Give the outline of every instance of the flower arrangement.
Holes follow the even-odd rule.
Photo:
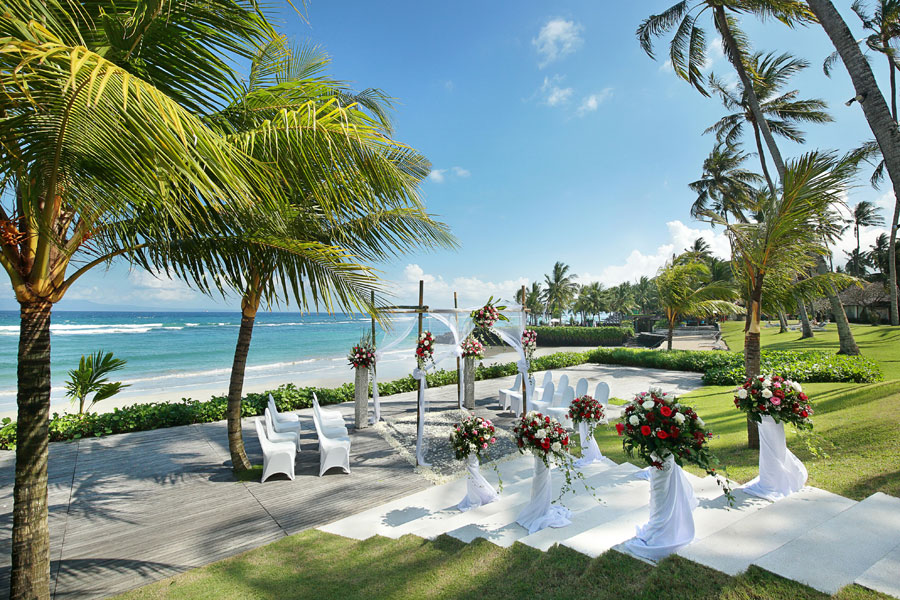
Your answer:
[[[597,424],[606,422],[603,406],[595,399],[591,396],[585,395],[573,400],[570,405],[568,415],[569,419],[576,425],[583,422],[587,424],[590,432]]]
[[[650,388],[649,392],[641,392],[624,408],[623,422],[616,424],[618,435],[623,437],[623,449],[632,458],[636,452],[649,465],[661,469],[665,460],[671,455],[680,467],[686,462],[694,464],[716,478],[718,483],[723,487],[727,496],[731,499],[731,492],[726,479],[717,475],[715,465],[718,461],[709,450],[708,441],[713,435],[705,428],[705,423],[691,407],[680,404],[677,397],[658,388]]]
[[[506,321],[509,319],[500,313],[506,306],[495,306],[493,303],[493,297],[491,296],[486,304],[482,307],[473,311],[470,315],[474,322],[476,327],[484,329],[488,329],[494,325],[497,321]]]
[[[483,358],[484,348],[482,343],[470,334],[461,344],[462,357],[467,358],[465,357]]]
[[[491,421],[480,417],[470,416],[455,425],[450,434],[450,441],[457,460],[466,460],[470,454],[475,453],[479,459],[484,458],[490,446],[497,442],[494,436],[495,428]]]
[[[521,454],[529,452],[542,460],[546,467],[550,467],[551,461],[557,465],[565,474],[565,482],[558,498],[562,498],[566,493],[572,489],[573,476],[581,480],[586,489],[593,495],[593,488],[587,484],[583,474],[574,468],[574,459],[570,452],[568,433],[556,419],[536,411],[531,411],[520,418],[518,424],[513,428],[514,437]]]
[[[431,332],[426,330],[419,337],[419,338],[416,350],[416,357],[419,364],[423,366],[430,361],[433,363],[434,357],[434,338]]]
[[[359,343],[353,347],[348,357],[351,368],[357,369],[361,368],[366,369],[372,368],[375,364],[375,349],[368,336],[363,336]]]
[[[748,378],[743,385],[735,390],[734,404],[740,410],[746,413],[750,419],[760,423],[763,415],[771,417],[776,422],[793,424],[797,429],[812,429],[813,425],[810,417],[813,413],[809,400],[799,383],[774,375]]]
[[[521,341],[523,345],[523,349],[527,360],[530,362],[537,347],[537,331],[530,329],[525,329],[521,337]]]

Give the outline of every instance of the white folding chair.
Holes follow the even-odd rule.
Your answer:
[[[320,467],[320,477],[331,468],[339,467],[349,474],[350,473],[349,460],[351,441],[347,434],[341,435],[334,430],[324,430],[318,412],[314,410],[313,419],[319,441]]]
[[[299,416],[293,413],[280,413],[277,409],[275,402],[271,394],[268,394],[268,408],[270,412],[275,431],[280,433],[291,432],[295,432],[299,433],[301,430],[301,425],[299,420]]]
[[[256,433],[263,452],[263,472],[261,482],[265,482],[272,474],[281,473],[286,474],[292,481],[295,477],[294,465],[296,454],[296,448],[294,444],[287,442],[272,442],[267,436],[261,418],[255,418]]]
[[[268,439],[274,442],[288,442],[293,443],[298,451],[301,449],[300,444],[300,438],[298,430],[279,432],[274,427],[271,415],[267,407],[264,411],[266,430],[266,432]]]
[[[589,384],[587,378],[580,378],[577,383],[575,389],[575,397],[580,398],[587,394]]]
[[[521,393],[522,377],[521,373],[517,373],[513,386],[507,389],[501,389],[499,392],[499,398],[501,410],[509,410],[514,399],[518,399],[518,405],[521,407]],[[521,409],[517,412],[517,413],[521,412]]]

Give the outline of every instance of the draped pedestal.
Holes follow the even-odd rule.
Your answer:
[[[633,554],[655,561],[661,559],[693,541],[695,533],[693,515],[693,510],[698,504],[689,480],[681,468],[674,461],[674,457],[670,456],[663,462],[663,469],[653,468],[650,472],[650,515],[647,523],[637,528],[636,535],[625,543],[626,548]]]
[[[571,512],[563,506],[551,504],[552,496],[551,469],[546,466],[541,458],[535,456],[531,501],[520,513],[517,518],[517,523],[528,530],[530,534],[548,527],[562,527],[570,524]]]
[[[492,486],[483,476],[480,472],[478,456],[474,454],[470,454],[467,458],[467,492],[465,497],[458,505],[459,511],[466,511],[498,500],[500,496]]]
[[[778,423],[768,416],[763,416],[758,428],[760,441],[759,464],[759,476],[746,484],[742,489],[748,494],[773,501],[778,500],[802,489],[808,478],[807,470],[801,461],[787,449],[783,423]]]
[[[463,359],[464,366],[463,369],[463,382],[464,400],[463,405],[467,410],[474,411],[475,407],[475,360],[473,356],[468,356]]]
[[[368,417],[368,368],[356,368],[354,388],[355,404],[355,428],[358,429],[366,428],[369,424]]]
[[[581,443],[582,453],[582,457],[575,462],[575,466],[580,468],[596,462],[612,466],[617,463],[603,456],[593,435],[590,435],[588,424],[582,421],[578,426]]]

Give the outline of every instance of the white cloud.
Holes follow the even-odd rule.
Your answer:
[[[460,166],[452,166],[454,167],[439,169],[432,169],[427,178],[430,181],[437,184],[441,184],[455,178],[467,178],[471,176],[471,172],[467,169]]]
[[[542,85],[540,91],[544,98],[544,103],[551,107],[560,104],[566,103],[574,92],[574,88],[564,88],[560,85],[564,78],[558,75],[551,77],[545,77]]]
[[[134,286],[135,290],[132,294],[134,299],[169,301],[177,301],[194,300],[200,297],[199,293],[193,290],[182,281],[170,279],[164,274],[155,275],[145,270],[132,270],[129,275],[129,282]]]
[[[583,98],[581,103],[577,111],[578,116],[583,116],[590,112],[594,112],[598,109],[599,105],[612,96],[612,87],[607,87],[598,93],[589,95]]]
[[[705,239],[710,246],[712,254],[725,260],[730,257],[730,246],[724,233],[706,229],[692,228],[677,219],[667,223],[669,234],[669,242],[659,245],[653,254],[645,254],[636,249],[630,253],[623,264],[606,266],[598,274],[580,273],[576,279],[578,283],[583,284],[598,281],[606,286],[613,286],[626,281],[632,282],[643,276],[653,277],[662,266],[676,254],[681,253],[699,237]]]
[[[537,37],[532,42],[541,58],[538,66],[541,68],[574,52],[583,42],[580,33],[583,27],[575,22],[559,18],[555,18],[548,21],[541,29]]]
[[[513,299],[517,290],[530,283],[528,279],[523,277],[501,281],[487,281],[474,277],[457,277],[448,282],[442,277],[427,273],[417,264],[409,264],[404,268],[402,281],[395,282],[391,287],[401,303],[415,302],[417,298],[419,280],[424,281],[425,304],[438,308],[453,307],[453,292],[458,293],[458,302],[461,307],[477,306],[484,303],[491,296],[509,301]]]
[[[445,182],[445,174],[447,171],[447,169],[432,169],[427,178],[429,180],[435,183],[439,184]]]
[[[465,178],[469,177],[472,173],[470,171],[464,168],[455,165],[452,169],[453,173],[458,177]]]

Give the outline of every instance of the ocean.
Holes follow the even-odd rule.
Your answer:
[[[184,397],[206,400],[211,393],[226,393],[240,321],[240,312],[91,312],[55,311],[51,326],[52,361],[51,366],[53,411],[65,408],[64,386],[68,370],[76,367],[81,356],[101,349],[127,361],[125,368],[113,374],[113,379],[131,385],[114,399],[121,401],[178,400]],[[289,382],[299,385],[336,385],[352,381],[353,375],[346,358],[350,349],[371,326],[370,320],[364,315],[338,314],[260,313],[256,319],[246,372],[245,389],[261,389]],[[14,413],[16,405],[16,364],[19,316],[17,311],[0,311],[0,414]],[[412,349],[415,333],[414,329],[409,340],[383,358],[379,378],[402,376],[409,373],[413,365]],[[412,315],[396,316],[394,328],[402,331]],[[380,344],[385,334],[377,324],[376,333]]]

